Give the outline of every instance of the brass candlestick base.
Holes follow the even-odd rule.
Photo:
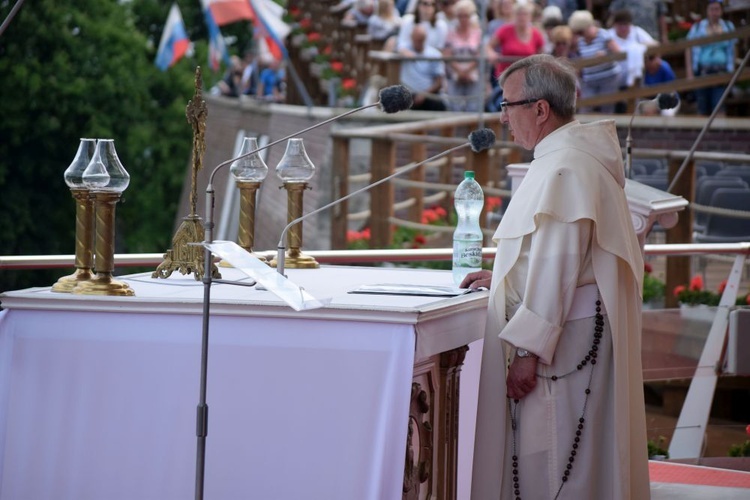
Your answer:
[[[304,269],[316,269],[320,267],[318,262],[312,257],[303,253],[298,250],[294,251],[296,249],[290,249],[285,254],[285,268]],[[275,259],[269,264],[275,268],[277,264]]]
[[[88,281],[94,278],[95,276],[91,269],[77,269],[73,274],[62,277],[52,286],[51,291],[61,293],[70,293],[80,284]]]
[[[288,234],[288,249],[285,253],[284,268],[309,269],[314,269],[319,268],[319,264],[313,257],[303,254],[300,249],[302,241],[302,221],[290,227]],[[307,183],[301,182],[285,182],[284,187],[288,193],[288,224],[302,216],[303,204],[303,192],[307,187]],[[269,263],[273,267],[277,266],[276,258]]]
[[[94,194],[95,199],[96,229],[95,268],[98,275],[90,280],[81,282],[72,290],[72,294],[91,295],[134,296],[134,292],[127,284],[113,279],[112,274],[114,270],[115,211],[115,207],[120,198],[120,193],[114,192],[99,192]]]
[[[78,295],[96,295],[119,296],[134,296],[135,292],[128,284],[114,279],[110,273],[99,273],[88,281],[81,282],[77,284],[72,293]]]
[[[76,202],[76,241],[75,264],[76,270],[73,274],[62,277],[52,286],[51,291],[61,293],[70,293],[79,283],[87,281],[94,277],[93,268],[94,217],[94,201],[88,189],[71,189],[72,195]]]

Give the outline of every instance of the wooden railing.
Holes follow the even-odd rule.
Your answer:
[[[635,101],[640,98],[652,96],[660,92],[684,92],[728,83],[732,79],[732,74],[715,74],[691,78],[681,78],[669,83],[645,87],[635,86],[623,92],[618,92],[611,94],[603,94],[579,100],[577,104],[581,107],[596,106],[624,101],[628,101],[630,110],[634,109]],[[734,39],[745,42],[750,40],[750,26],[744,26],[732,32],[691,40],[681,40],[676,42],[650,47],[645,53],[646,55],[657,54],[664,56],[683,54],[692,47]],[[377,62],[377,66],[385,69],[384,76],[388,85],[399,84],[400,65],[405,60],[414,60],[396,53],[377,51],[369,51],[369,58]],[[608,62],[622,60],[627,56],[623,53],[587,58],[570,60],[575,69],[580,69]],[[454,60],[478,60],[478,58],[457,57],[447,58],[431,58],[425,57],[420,59],[437,59],[445,61]],[[750,80],[750,68],[746,68],[739,76],[737,81]],[[506,57],[500,59],[511,62],[518,58]]]
[[[413,226],[419,222],[426,203],[452,210],[452,197],[448,195],[457,186],[462,170],[475,170],[477,180],[489,194],[499,193],[505,165],[521,161],[521,151],[516,145],[502,139],[498,116],[486,115],[487,121],[501,139],[490,150],[475,154],[467,147],[435,162],[430,162],[411,171],[407,179],[397,179],[377,186],[370,191],[369,209],[359,214],[350,214],[347,200],[336,206],[332,214],[331,249],[346,248],[346,234],[351,219],[367,220],[365,224],[371,229],[370,248],[386,248],[391,244],[394,224],[404,223],[395,217],[398,211],[408,210],[407,218]],[[399,165],[408,166],[427,159],[448,148],[466,143],[468,134],[483,125],[476,116],[453,117],[448,118],[333,132],[333,198],[337,199],[351,193],[350,183],[353,179],[363,186],[377,181],[394,173]],[[350,140],[363,139],[368,141],[371,149],[370,162],[365,174],[354,176],[350,166]]]

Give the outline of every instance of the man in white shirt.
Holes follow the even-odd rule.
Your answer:
[[[415,25],[412,31],[411,40],[411,48],[417,58],[413,60],[403,60],[401,64],[400,77],[401,83],[411,90],[413,95],[413,105],[411,109],[416,110],[445,111],[447,106],[440,95],[445,79],[445,63],[441,60],[435,60],[421,59],[421,57],[442,58],[441,52],[426,44],[427,33],[425,28],[421,25]]]

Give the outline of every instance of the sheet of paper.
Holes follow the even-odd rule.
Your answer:
[[[230,263],[234,267],[250,277],[282,300],[296,311],[307,310],[323,307],[331,302],[331,298],[318,299],[252,255],[234,242],[221,240],[203,244],[208,250]]]
[[[349,293],[372,294],[403,295],[428,296],[435,296],[452,297],[467,294],[475,289],[460,288],[453,286],[427,285],[415,284],[372,284],[370,285],[363,285],[349,292]]]

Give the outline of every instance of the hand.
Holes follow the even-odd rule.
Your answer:
[[[492,273],[488,270],[482,270],[467,274],[459,286],[461,288],[470,288],[474,289],[476,288],[483,287],[489,289],[491,284]]]
[[[506,381],[507,393],[507,397],[520,400],[532,391],[535,387],[537,382],[536,377],[536,373],[538,358],[534,357],[530,357],[520,358],[516,356],[511,364]]]

